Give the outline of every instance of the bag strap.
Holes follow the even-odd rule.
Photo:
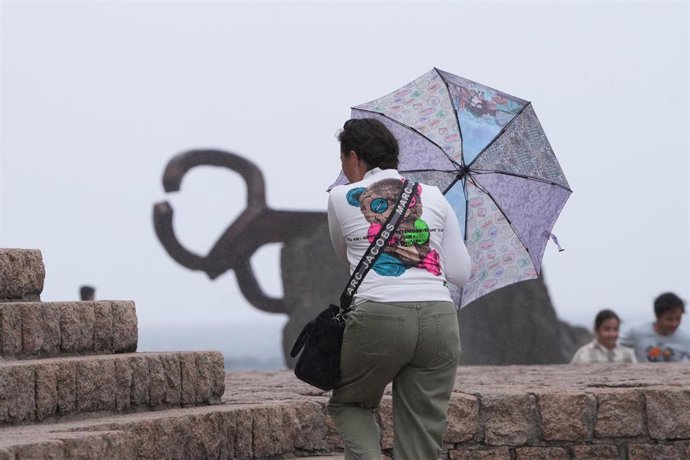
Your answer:
[[[397,229],[402,219],[414,198],[418,188],[418,183],[411,184],[406,178],[403,183],[394,209],[369,247],[362,257],[359,263],[353,272],[340,298],[340,317],[352,309],[351,305],[354,296],[362,281],[383,251],[390,239]]]

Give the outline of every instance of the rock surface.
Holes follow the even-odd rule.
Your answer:
[[[0,248],[0,302],[13,301],[39,301],[44,286],[45,272],[41,251],[33,249],[10,249]]]

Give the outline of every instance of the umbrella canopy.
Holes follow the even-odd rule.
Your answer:
[[[473,264],[470,281],[459,291],[454,292],[457,304],[461,307],[489,292],[512,283],[539,277],[545,247],[557,218],[571,192],[570,188],[532,107],[527,101],[438,69],[434,69],[399,89],[378,99],[352,108],[352,118],[375,118],[384,123],[396,137],[400,150],[398,171],[409,179],[439,187],[451,204],[457,216]],[[333,185],[348,182],[342,173]]]

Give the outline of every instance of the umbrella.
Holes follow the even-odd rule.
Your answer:
[[[398,140],[400,150],[398,171],[408,179],[440,187],[451,204],[457,216],[472,263],[471,278],[462,290],[453,292],[456,303],[460,308],[494,290],[520,281],[537,278],[541,271],[541,263],[547,241],[551,238],[558,246],[558,242],[551,232],[556,220],[570,194],[571,190],[530,102],[435,68],[405,86],[381,98],[352,108],[352,118],[376,118],[385,124]],[[333,186],[347,182],[342,172]]]

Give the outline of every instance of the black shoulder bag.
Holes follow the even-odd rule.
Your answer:
[[[296,376],[301,380],[323,390],[330,390],[335,388],[340,378],[340,356],[346,315],[353,309],[352,300],[361,282],[378,258],[397,228],[417,190],[417,182],[411,185],[405,180],[394,210],[363,256],[350,278],[340,298],[340,307],[332,304],[304,327],[289,353],[293,358],[302,351],[294,370]]]

